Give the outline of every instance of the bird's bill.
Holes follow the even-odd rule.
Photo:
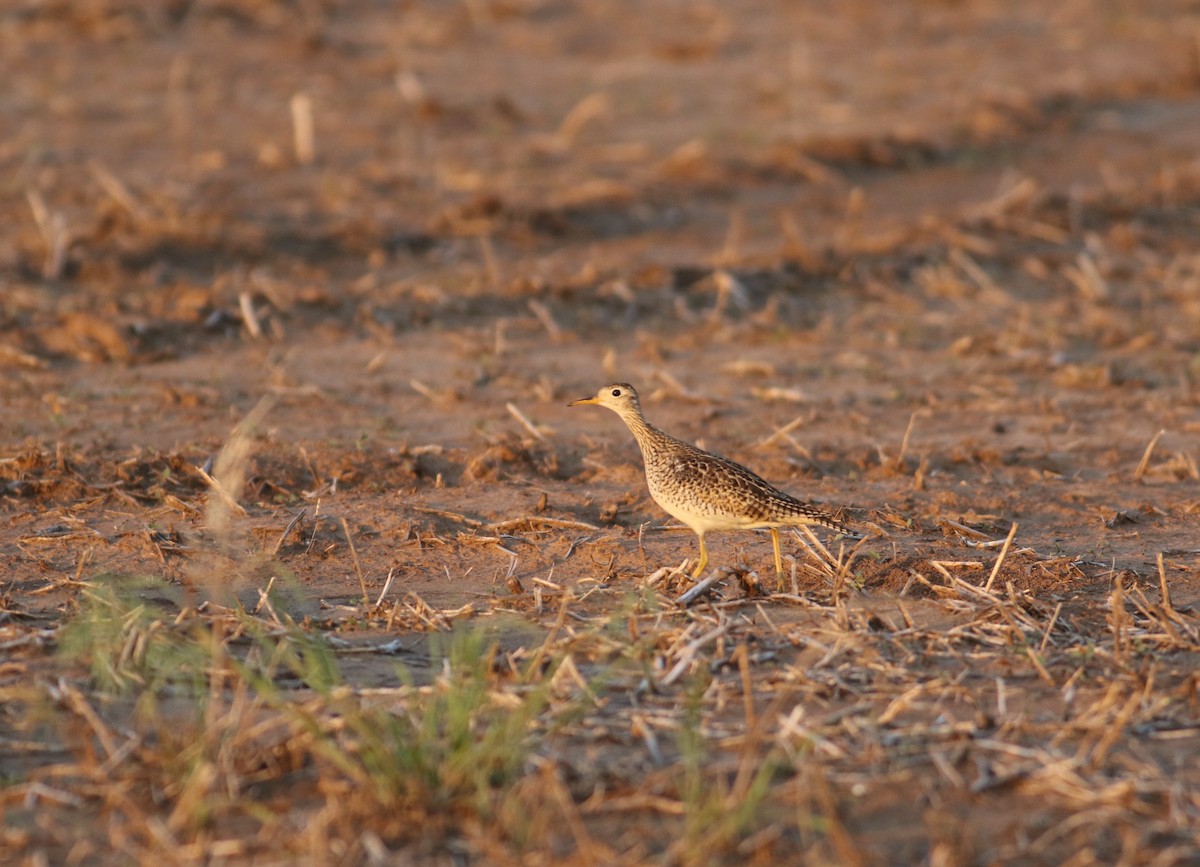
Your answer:
[[[598,404],[599,402],[596,397],[588,397],[572,401],[568,406],[571,407],[579,405]]]

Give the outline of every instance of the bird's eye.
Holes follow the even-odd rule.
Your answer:
[[[615,397],[620,397],[622,393],[620,389],[614,389],[612,392],[612,396]]]

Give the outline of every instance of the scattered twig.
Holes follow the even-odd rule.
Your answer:
[[[409,506],[415,511],[446,518],[474,527],[487,527],[486,523],[482,521],[468,517],[462,514],[447,510],[417,505]]]
[[[695,584],[676,598],[675,603],[685,608],[704,595],[716,584],[727,577],[733,571],[728,567],[720,567],[712,570],[709,575]]]
[[[505,533],[521,529],[531,529],[539,526],[558,529],[573,529],[593,531],[603,531],[601,527],[582,521],[554,518],[534,515],[510,519],[485,525],[490,532]]]

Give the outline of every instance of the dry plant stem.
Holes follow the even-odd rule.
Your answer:
[[[911,415],[900,445],[898,453],[894,462],[894,466],[897,471],[902,470],[904,465],[904,460],[915,425],[918,416],[927,414],[926,410],[916,410]]]
[[[507,402],[506,408],[510,415],[536,439],[542,442],[546,442],[546,437],[512,402]]]
[[[555,133],[556,144],[565,150],[570,148],[584,128],[593,121],[606,115],[611,112],[611,100],[605,91],[598,91],[590,94],[574,105],[564,117]]]
[[[263,332],[250,292],[241,292],[238,297],[241,316],[247,331],[253,339],[259,339],[263,338]]]
[[[298,163],[302,165],[309,165],[315,161],[315,130],[312,101],[308,94],[303,92],[298,92],[291,97],[290,108],[293,127],[293,141],[295,156]]]
[[[209,702],[205,709],[206,723],[207,730],[212,731],[217,716],[224,704],[223,698],[227,669],[227,662],[225,642],[225,622],[223,616],[214,616],[211,621],[209,656]]]
[[[346,520],[343,516],[340,522],[351,553],[353,566],[361,588],[362,594],[362,604],[369,605],[369,595],[360,561],[353,538]]]
[[[1157,569],[1160,581],[1160,587],[1162,606],[1167,616],[1173,618],[1177,616],[1172,605],[1171,597],[1165,569],[1163,552],[1158,552],[1156,559]]]
[[[1038,652],[1029,647],[1026,652],[1029,659],[1038,673],[1039,677],[1049,686],[1053,687],[1057,685],[1055,680],[1046,668]]]
[[[86,163],[91,174],[113,201],[115,202],[139,222],[148,222],[150,218],[148,212],[141,205],[125,184],[101,162],[95,159],[91,159]]]
[[[107,725],[79,690],[67,683],[64,679],[59,679],[57,691],[68,708],[83,719],[95,735],[105,753],[106,757],[110,758],[117,753],[118,747],[112,732]]]
[[[747,727],[752,730],[756,729],[757,721],[754,707],[753,692],[753,686],[748,649],[745,643],[739,645],[735,652],[741,678],[743,694],[744,713]]]
[[[974,540],[983,540],[988,538],[987,534],[964,524],[948,519],[942,519],[940,523]]]
[[[25,195],[46,248],[46,252],[42,270],[42,279],[53,280],[61,278],[66,262],[66,256],[70,241],[65,218],[61,212],[50,212],[41,194],[35,190],[28,190]]]
[[[984,586],[984,591],[990,592],[994,582],[999,573],[1018,528],[1018,522],[1013,522],[996,561],[987,581]]]
[[[273,557],[277,556],[279,551],[294,527],[303,517],[307,511],[307,506],[300,509],[291,519],[280,536],[272,550],[271,555]]]
[[[561,342],[563,338],[563,331],[557,323],[548,307],[536,299],[531,299],[526,303],[529,309],[546,330],[552,342]]]
[[[1110,596],[1110,628],[1112,633],[1114,658],[1123,664],[1127,655],[1127,639],[1126,630],[1128,614],[1125,610],[1124,597],[1123,576],[1118,573],[1115,577],[1113,590]]]
[[[257,615],[264,605],[268,603],[269,596],[277,577],[273,575],[270,578],[266,587],[258,589],[259,598],[259,602],[252,612]]]
[[[1147,445],[1145,450],[1133,474],[1133,481],[1140,481],[1144,476],[1147,470],[1154,450],[1161,437],[1166,433],[1165,429],[1161,429],[1156,432]]]
[[[1061,613],[1064,604],[1060,601],[1056,605],[1055,609],[1048,622],[1039,645],[1039,653],[1044,652],[1049,641],[1051,635]]]
[[[237,502],[245,482],[251,444],[250,436],[274,405],[275,399],[269,395],[263,397],[258,403],[237,426],[214,463],[213,471],[211,475],[202,468],[197,469],[218,495],[217,504],[210,500],[207,511],[207,525],[219,539],[225,537],[229,530],[229,511],[244,517],[247,513]]]
[[[481,256],[483,260],[486,274],[491,288],[495,291],[500,291],[502,284],[502,276],[491,237],[486,234],[478,234],[478,240]],[[504,354],[498,351],[497,355]]]
[[[274,405],[275,398],[268,394],[259,400],[255,406],[235,427],[221,451],[212,461],[211,473],[204,467],[195,468],[198,475],[205,480],[209,488],[205,503],[203,527],[211,533],[212,544],[202,539],[195,540],[198,556],[188,563],[188,571],[193,580],[189,585],[188,594],[202,588],[211,602],[227,590],[231,564],[225,557],[241,557],[244,552],[235,519],[247,517],[246,510],[237,502],[242,492],[248,475],[253,444],[252,435]]]
[[[720,639],[728,632],[732,624],[727,620],[712,630],[686,645],[681,651],[676,665],[664,676],[661,682],[661,686],[670,686],[682,676],[692,664],[699,650],[708,644]]]
[[[446,518],[474,527],[481,528],[488,526],[482,521],[471,518],[459,513],[442,509],[417,505],[410,506],[414,511]]]
[[[528,670],[531,678],[541,679],[541,668],[542,662],[550,651],[565,623],[569,605],[573,600],[573,596],[570,591],[565,591],[561,598],[559,611],[554,624],[548,632],[546,637],[535,653]]]
[[[843,545],[839,547],[839,553],[836,558],[808,525],[796,528],[806,538],[807,542],[797,534],[812,562],[816,565],[818,573],[833,582],[835,589],[835,596],[839,594],[845,582],[851,578],[851,568],[858,557],[861,548],[869,541],[869,537],[861,538],[847,554]]]
[[[756,444],[753,448],[757,450],[765,448],[772,445],[779,439],[784,438],[791,439],[787,435],[801,426],[807,421],[807,415],[801,415],[796,417],[785,425],[778,428],[770,435]]]
[[[388,570],[389,571],[383,588],[374,606],[377,609],[381,607],[390,589],[394,577],[395,571],[394,567]]]
[[[553,765],[548,763],[543,767],[541,775],[562,815],[564,820],[576,843],[576,851],[582,863],[589,866],[598,863],[597,855],[606,862],[612,861],[613,853],[606,847],[599,846],[590,834],[570,793],[557,776]]]
[[[833,794],[821,771],[814,768],[810,775],[810,781],[815,783],[816,797],[821,809],[820,815],[824,822],[825,830],[834,846],[838,863],[847,867],[861,867],[871,862],[855,842],[838,813],[837,804]]]

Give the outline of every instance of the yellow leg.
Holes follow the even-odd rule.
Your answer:
[[[772,527],[770,529],[774,552],[775,565],[777,577],[777,581],[782,582],[783,574],[779,534],[777,528]]]
[[[700,558],[698,563],[692,574],[693,580],[699,578],[707,565],[708,561],[708,556],[704,536],[698,533],[700,548]]]

